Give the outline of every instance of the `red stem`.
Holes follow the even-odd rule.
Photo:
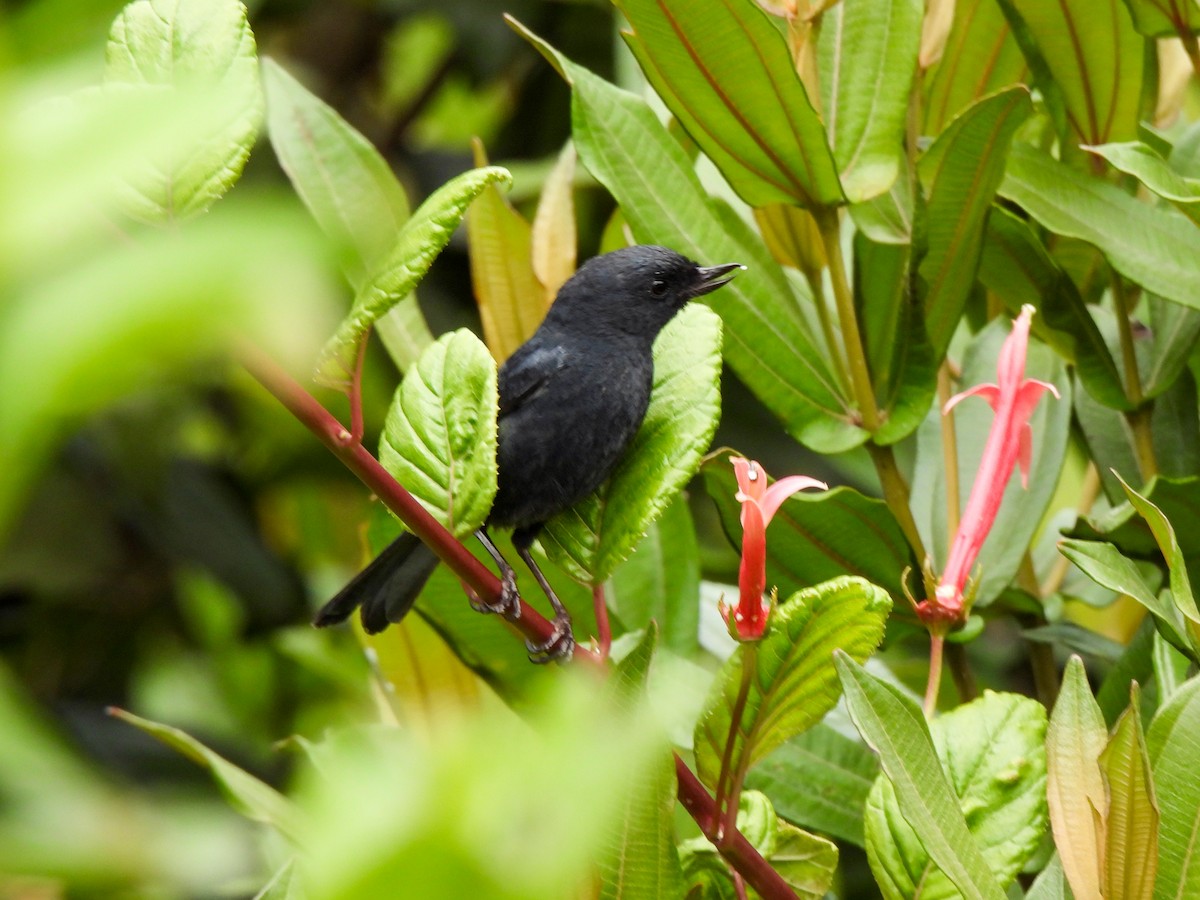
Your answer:
[[[598,654],[601,660],[608,660],[611,644],[611,629],[606,602],[604,583],[593,584],[593,603],[597,629]]]

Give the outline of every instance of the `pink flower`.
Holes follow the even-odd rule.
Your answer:
[[[806,476],[788,476],[768,487],[766,474],[758,463],[741,457],[731,459],[739,485],[736,498],[741,504],[741,522],[743,529],[742,557],[739,572],[739,601],[737,607],[732,609],[723,602],[718,607],[733,636],[741,641],[758,640],[764,635],[771,607],[765,596],[766,580],[766,528],[785,499],[805,488],[827,489],[824,483]]]
[[[995,415],[966,508],[954,537],[948,560],[939,580],[932,607],[928,601],[917,608],[926,621],[953,621],[964,615],[964,593],[971,570],[996,518],[1006,486],[1016,464],[1020,466],[1023,486],[1027,486],[1032,446],[1032,430],[1028,420],[1044,391],[1050,391],[1056,398],[1060,395],[1052,384],[1023,377],[1033,306],[1025,304],[1001,350],[997,366],[997,384],[980,384],[956,395],[946,403],[943,414],[947,413],[961,400],[970,396],[982,396],[994,408]]]

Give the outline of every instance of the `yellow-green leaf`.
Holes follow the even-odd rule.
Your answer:
[[[573,143],[567,142],[545,182],[532,226],[532,265],[535,276],[543,288],[547,306],[552,302],[561,286],[574,273],[577,259],[577,241],[573,197],[573,183],[576,161],[576,155]]]
[[[1139,692],[1135,681],[1131,689],[1130,705],[1118,719],[1111,740],[1099,759],[1108,795],[1105,842],[1103,857],[1103,895],[1106,900],[1151,900],[1157,871],[1159,815],[1145,738],[1141,726]]]

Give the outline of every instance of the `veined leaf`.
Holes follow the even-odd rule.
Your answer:
[[[1046,727],[1046,711],[1037,701],[1014,694],[986,692],[983,697],[936,718],[930,726],[933,743],[978,849],[1000,885],[1011,882],[1036,850],[1046,827],[1046,761],[1043,743]],[[923,833],[914,829],[901,812],[895,788],[883,774],[876,781],[867,801],[865,819],[866,849],[878,882],[889,896],[935,899],[961,896],[923,847]]]
[[[1200,231],[1178,212],[1142,203],[1108,182],[1078,171],[1023,143],[1012,147],[1005,180],[998,193],[1022,206],[1045,227],[1056,234],[1083,239],[1101,250],[1115,269],[1136,283],[1165,298],[1192,308],[1200,308]]]
[[[575,272],[577,256],[576,228],[572,190],[576,163],[576,152],[573,144],[569,142],[563,148],[555,165],[545,181],[532,226],[532,264],[535,275],[543,288],[547,307],[553,301],[560,287]]]
[[[380,447],[380,463],[440,522],[460,538],[472,533],[485,522],[496,492],[497,376],[494,362],[482,343],[469,330],[461,329],[441,337],[421,357],[401,381],[387,415]]]
[[[655,90],[742,198],[753,207],[782,201],[804,206],[833,205],[843,202],[842,190],[821,122],[804,89],[782,34],[756,5],[732,0],[614,0],[633,28],[624,37]]]
[[[857,203],[888,191],[905,163],[904,148],[905,124],[920,45],[923,4],[917,0],[843,0],[824,12],[818,44],[818,59],[824,121],[847,201]]]
[[[1134,27],[1139,34],[1149,37],[1160,38],[1171,38],[1179,36],[1194,35],[1200,31],[1200,6],[1193,0],[1124,0],[1132,17]]]
[[[1150,146],[1138,141],[1087,147],[1083,148],[1104,159],[1117,170],[1135,177],[1151,191],[1171,203],[1196,223],[1200,225],[1200,179],[1188,177],[1172,168],[1169,163]],[[1200,19],[1200,4],[1188,0],[1192,6]]]
[[[918,163],[918,171],[929,192],[928,209],[928,251],[918,269],[926,287],[925,304],[926,328],[937,359],[942,358],[957,326],[976,275],[987,214],[1004,173],[1008,147],[1016,130],[1033,111],[1029,93],[1025,87],[1012,87],[979,101],[955,119]]]
[[[826,838],[811,834],[787,822],[779,821],[774,850],[768,857],[768,861],[802,900],[821,900],[828,895],[838,863],[838,849],[836,844]]]
[[[720,408],[719,394],[721,323],[717,316],[702,306],[690,306],[677,315],[663,330],[654,344],[654,384],[647,414],[623,460],[605,485],[570,509],[549,520],[539,539],[548,556],[582,583],[601,584],[632,551],[652,523],[694,475],[716,429]]]
[[[1107,807],[1104,784],[1099,763],[1108,738],[1103,717],[1090,689],[1081,659],[1073,655],[1066,668],[1061,690],[1051,715],[1046,737],[1047,785],[1051,826],[1065,875],[1076,897],[1100,897],[1102,845],[1104,841],[1103,820]]]
[[[1200,855],[1195,851],[1200,844],[1200,786],[1196,778],[1196,749],[1200,744],[1200,678],[1192,677],[1158,710],[1146,734],[1146,744],[1155,784],[1160,788],[1158,797],[1160,816],[1158,871],[1154,897],[1164,899],[1200,896]]]
[[[839,693],[832,653],[837,649],[860,661],[870,656],[881,641],[891,600],[883,590],[859,578],[841,577],[796,593],[772,612],[767,634],[750,655],[754,669],[742,716],[733,735],[734,744],[729,763],[730,771],[746,773],[755,763],[791,737],[815,725],[836,703]],[[713,683],[706,709],[697,722],[694,745],[698,774],[710,786],[716,783],[731,727],[731,711],[742,684],[748,645],[741,645],[727,661]]]
[[[127,191],[122,194],[123,206],[131,216],[154,224],[168,223],[202,213],[238,180],[257,136],[264,110],[255,43],[242,3],[232,0],[137,0],[127,6],[115,20],[107,40],[105,85],[149,92],[166,90],[178,92],[182,103],[209,97],[220,99],[219,115],[214,115],[206,138],[182,150],[174,147],[166,158],[149,157],[136,173],[127,174]]]
[[[863,443],[867,433],[851,423],[850,401],[843,396],[785,277],[755,233],[728,206],[711,199],[694,172],[691,160],[642,99],[615,87],[574,63],[511,19],[510,23],[572,84],[573,135],[583,163],[616,198],[637,241],[665,245],[702,262],[738,261],[750,267],[729,285],[703,299],[721,315],[725,328],[725,352],[730,365],[796,438],[819,452],[837,452]]]
[[[471,201],[491,183],[511,184],[511,175],[503,168],[489,167],[468,171],[449,181],[430,196],[405,224],[397,238],[395,246],[375,273],[367,278],[355,299],[352,309],[322,350],[316,374],[318,380],[330,386],[342,388],[349,382],[361,341],[376,321],[408,296],[427,272],[433,261],[449,241]]]
[[[851,717],[867,744],[879,755],[881,765],[895,792],[899,811],[910,827],[916,831],[928,856],[968,900],[1002,900],[1005,896],[968,828],[958,800],[949,783],[920,710],[895,687],[872,676],[842,651],[835,651],[836,665]],[[888,899],[901,897],[894,887]]]
[[[1148,754],[1141,724],[1139,693],[1135,681],[1131,690],[1130,705],[1118,720],[1108,745],[1099,760],[1107,792],[1106,829],[1103,859],[1103,896],[1109,900],[1148,900],[1152,899],[1157,868],[1159,816]]]

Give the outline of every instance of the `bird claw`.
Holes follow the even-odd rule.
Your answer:
[[[553,661],[563,663],[570,662],[576,645],[570,618],[565,612],[556,616],[552,622],[553,628],[551,635],[543,642],[537,643],[527,640],[526,645],[529,661],[535,664],[545,664]]]
[[[487,614],[498,614],[510,620],[520,619],[521,613],[521,606],[520,597],[516,583],[515,573],[510,569],[502,573],[501,580],[501,590],[499,598],[492,604],[481,599],[473,592],[469,592],[469,601],[472,608],[477,612]]]

